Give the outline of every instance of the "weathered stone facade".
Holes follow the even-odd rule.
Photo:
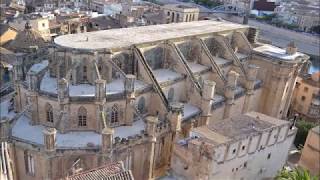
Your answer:
[[[123,161],[125,166],[132,171],[133,176],[137,179],[150,179],[160,176],[169,168],[174,142],[180,138],[189,136],[191,128],[208,124],[212,122],[251,111],[258,111],[277,118],[285,117],[297,74],[308,57],[300,53],[288,54],[282,49],[252,41],[252,35],[249,27],[226,22],[210,21],[197,21],[199,22],[182,23],[121,29],[62,36],[55,39],[56,45],[50,49],[51,55],[48,62],[32,65],[25,82],[22,78],[16,78],[16,109],[19,113],[11,122],[9,137],[14,145],[13,157],[16,161],[26,163],[16,163],[15,172],[16,179],[55,179],[64,177],[78,171],[94,168],[110,162]],[[20,71],[16,71],[16,77],[20,77]]]

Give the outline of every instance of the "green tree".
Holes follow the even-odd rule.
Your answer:
[[[300,168],[297,168],[292,171],[289,171],[284,169],[279,172],[275,179],[276,180],[318,180],[319,177],[311,175],[308,170]]]
[[[308,133],[310,129],[316,126],[316,124],[314,124],[314,123],[302,120],[301,120],[296,123],[296,126],[298,129],[295,140],[294,141],[295,146],[298,147],[302,147],[304,144],[307,137]]]

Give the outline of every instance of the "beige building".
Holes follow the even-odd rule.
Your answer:
[[[215,180],[213,179],[222,180],[267,179],[272,179],[285,164],[289,150],[295,137],[296,132],[296,128],[290,129],[290,122],[274,118],[255,112],[250,112],[243,115],[213,122],[206,126],[197,127],[192,130],[189,137],[181,140],[175,144],[171,166],[173,171],[173,175],[178,179],[191,180],[202,180],[206,179]]]
[[[298,78],[295,86],[291,108],[292,112],[290,114],[297,113],[303,118],[307,120],[315,121],[319,122],[320,116],[320,72],[314,72],[316,73],[306,75]]]
[[[308,170],[314,175],[320,175],[320,162],[319,164],[320,156],[320,127],[318,126],[316,127],[315,127],[310,130],[309,131],[304,147],[302,151],[301,157],[299,162],[299,166],[300,166],[307,169]]]
[[[171,23],[186,22],[197,21],[199,16],[199,8],[185,5],[175,4],[167,4],[169,5],[165,5],[162,7],[163,11],[163,15],[164,21],[163,23]]]
[[[256,29],[247,26],[221,21],[196,21],[186,23],[178,23],[118,29],[66,35],[55,38],[55,46],[50,49],[51,54],[47,61],[33,65],[28,71],[24,80],[18,65],[15,77],[16,83],[15,110],[19,113],[11,121],[3,117],[1,122],[2,140],[10,139],[13,149],[9,158],[15,160],[11,167],[15,179],[55,179],[64,177],[80,171],[95,168],[111,162],[123,161],[125,168],[131,170],[135,179],[150,179],[163,175],[170,166],[174,143],[181,138],[189,137],[192,129],[224,119],[231,118],[252,111],[256,111],[277,118],[285,118],[288,110],[297,75],[309,58],[290,45],[286,50],[256,41],[257,36]],[[282,149],[282,145],[274,148]]]

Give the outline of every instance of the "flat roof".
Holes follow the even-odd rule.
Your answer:
[[[62,47],[83,50],[110,50],[114,49],[130,47],[132,45],[136,45],[146,43],[190,36],[194,36],[199,35],[225,31],[238,29],[242,28],[246,28],[249,26],[223,21],[208,20],[204,21],[198,21],[179,23],[166,24],[136,27],[115,29],[83,33],[65,35],[57,37],[53,40],[56,44]]]

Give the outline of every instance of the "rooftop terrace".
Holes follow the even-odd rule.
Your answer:
[[[86,50],[110,50],[118,48],[124,48],[132,46],[130,45],[135,45],[170,39],[213,33],[239,29],[242,28],[247,28],[248,26],[233,23],[224,21],[219,21],[207,20],[205,21],[198,21],[183,23],[164,24],[158,25],[146,26],[127,28],[115,29],[92,32],[65,35],[57,37],[54,41],[58,45],[66,48],[70,48]]]

